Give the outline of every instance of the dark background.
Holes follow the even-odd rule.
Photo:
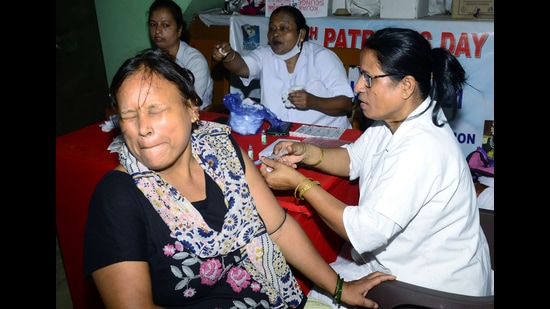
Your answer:
[[[108,106],[108,86],[97,21],[95,7],[93,0],[56,0],[56,137],[106,119],[105,111]]]

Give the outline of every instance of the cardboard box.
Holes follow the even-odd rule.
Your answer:
[[[429,0],[381,0],[380,5],[380,18],[410,19],[414,19],[423,17],[428,15],[429,9]]]
[[[494,19],[494,0],[453,0],[452,3],[451,17],[457,19]]]
[[[315,17],[324,17],[328,16],[329,8],[330,4],[330,0],[266,0],[265,9],[265,14],[268,18],[274,10],[280,6],[287,5],[291,5],[297,7],[302,13],[306,18]]]

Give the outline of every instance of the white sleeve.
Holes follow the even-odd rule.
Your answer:
[[[212,105],[213,87],[213,81],[210,74],[210,70],[207,63],[205,57],[199,52],[197,53],[192,53],[193,57],[187,62],[188,68],[193,74],[195,78],[195,89],[197,93],[203,102],[200,108],[201,110],[208,106]]]
[[[361,254],[372,251],[387,244],[387,240],[403,229],[400,226],[385,216],[370,208],[362,208],[358,206],[347,206],[344,210],[343,219],[345,230],[350,242],[357,251]],[[362,226],[360,231],[353,229],[357,226]],[[364,236],[368,234],[368,238]]]
[[[265,47],[260,46],[255,49],[250,51],[247,53],[240,53],[243,60],[247,64],[249,72],[249,77],[240,77],[241,80],[244,86],[248,86],[252,80],[260,79],[262,72],[263,67],[262,62],[264,57]],[[266,48],[270,48],[269,46]]]
[[[208,64],[204,55],[197,49],[189,45],[181,40],[179,49],[176,56],[176,62],[181,66],[191,71],[195,79],[194,85],[197,93],[203,102],[199,109],[202,110],[206,107],[212,105],[213,91],[213,81]]]
[[[343,95],[352,98],[354,97],[353,89],[348,81],[347,73],[343,64],[339,57],[328,49],[320,51],[314,55],[313,61],[318,64],[318,67],[323,69],[318,70],[320,75],[317,80],[318,86],[313,83],[308,83],[307,88],[308,91],[320,97],[334,97],[339,95]],[[326,89],[325,93],[319,91],[319,89]]]

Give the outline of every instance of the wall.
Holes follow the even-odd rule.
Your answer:
[[[95,4],[107,79],[109,84],[117,70],[124,60],[134,55],[139,51],[145,48],[151,47],[148,36],[147,21],[147,11],[153,0],[95,0]],[[186,23],[189,25],[193,18],[194,14],[214,8],[221,8],[224,4],[224,0],[174,0],[182,9]]]

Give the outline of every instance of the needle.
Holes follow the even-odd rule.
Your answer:
[[[288,152],[287,150],[283,150],[277,154],[273,154],[269,156],[266,156],[267,158],[274,159],[282,156],[288,154]],[[253,162],[255,164],[253,165],[258,165],[262,163],[261,158]]]

